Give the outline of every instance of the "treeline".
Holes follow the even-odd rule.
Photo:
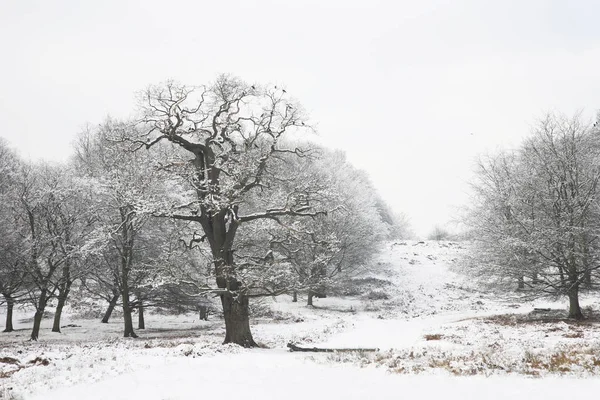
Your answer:
[[[106,301],[106,312],[101,321],[107,323],[114,307],[123,307],[125,337],[135,337],[132,312],[138,309],[139,329],[144,327],[143,314],[144,308],[192,309],[211,298],[220,298],[227,329],[225,341],[248,346],[255,345],[248,326],[249,300],[254,297],[306,293],[310,302],[313,295],[322,293],[361,268],[366,268],[382,240],[407,234],[405,219],[394,214],[377,193],[366,174],[349,165],[343,153],[316,147],[304,138],[311,129],[298,104],[292,101],[284,90],[269,86],[249,85],[233,77],[222,76],[206,87],[188,87],[171,83],[151,87],[140,94],[140,114],[132,121],[109,120],[81,132],[75,141],[73,157],[64,165],[26,162],[0,140],[0,291],[7,310],[5,332],[13,331],[12,314],[15,304],[28,303],[36,310],[30,339],[37,340],[43,315],[50,304],[55,305],[53,331],[60,332],[61,312],[74,288],[87,293],[87,298]]]
[[[598,182],[600,178],[600,132],[598,125],[584,122],[580,116],[570,118],[550,114],[538,124],[530,135],[517,150],[500,152],[479,162],[476,180],[473,185],[475,197],[468,219],[472,237],[477,245],[474,252],[474,263],[481,275],[509,281],[527,294],[534,296],[549,294],[564,295],[569,298],[569,317],[579,319],[584,318],[579,302],[581,288],[592,290],[598,289],[598,272],[600,257],[600,202]]]

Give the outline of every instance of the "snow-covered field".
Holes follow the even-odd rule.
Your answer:
[[[409,242],[385,247],[370,273],[355,279],[363,294],[315,299],[315,307],[310,308],[285,296],[265,302],[271,317],[263,316],[253,320],[253,337],[266,348],[249,350],[221,343],[224,333],[222,321],[215,317],[209,322],[199,321],[195,314],[172,316],[149,314],[146,319],[147,329],[138,331],[140,339],[121,339],[122,322],[116,317],[107,325],[96,320],[75,318],[75,314],[65,314],[63,334],[50,333],[51,321],[45,319],[38,343],[28,342],[31,315],[22,313],[15,317],[17,332],[0,335],[0,398],[29,399],[189,399],[210,396],[242,397],[249,399],[393,399],[415,397],[430,399],[505,399],[509,398],[554,399],[600,392],[600,325],[593,319],[578,324],[567,321],[548,320],[547,313],[531,313],[534,308],[552,308],[554,314],[565,311],[566,301],[559,299],[518,302],[515,293],[480,293],[475,282],[457,272],[464,249],[463,244],[440,242]],[[379,348],[378,352],[290,353],[285,346],[289,342],[312,347],[349,348]],[[583,306],[596,306],[597,298],[583,297]]]

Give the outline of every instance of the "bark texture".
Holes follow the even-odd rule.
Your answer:
[[[579,303],[578,290],[578,286],[574,285],[568,292],[569,302],[569,317],[574,319],[579,320],[585,319],[583,314]]]
[[[31,340],[36,341],[38,340],[42,318],[47,304],[47,290],[42,290],[40,294],[34,317],[34,322],[30,338]]]
[[[116,289],[113,293],[113,297],[110,299],[108,307],[101,321],[103,323],[108,323],[114,309],[117,303],[118,299],[120,295],[118,291]]]
[[[132,225],[133,209],[131,206],[125,206],[120,208],[121,220],[123,221],[121,225],[121,273],[120,279],[121,287],[121,295],[123,304],[124,324],[124,337],[138,338],[133,329],[132,310],[130,299],[129,274],[133,265],[133,252],[135,231]]]
[[[6,301],[7,307],[7,313],[6,317],[5,330],[2,332],[10,332],[14,331],[13,324],[13,317],[14,299],[9,295],[4,295]]]
[[[70,275],[70,269],[67,264],[63,269],[63,275],[59,286],[59,290],[57,306],[55,312],[53,324],[52,332],[56,332],[60,333],[60,326],[62,311],[68,297],[73,282]]]
[[[140,302],[138,310],[138,329],[145,329],[144,309],[144,308],[143,304],[141,300],[139,300]]]
[[[247,296],[242,295],[234,296],[230,294],[221,296],[226,327],[226,334],[224,343],[234,343],[248,348],[257,347],[257,345],[252,336],[249,321],[249,300]]]

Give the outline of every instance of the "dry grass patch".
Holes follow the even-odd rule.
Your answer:
[[[470,351],[471,352],[441,351],[426,349],[392,350],[368,354],[334,354],[327,357],[329,361],[357,364],[363,367],[373,365],[384,368],[391,372],[401,374],[416,374],[436,370],[441,370],[456,376],[465,376],[480,375],[484,376],[509,374],[526,375],[535,377],[551,375],[596,376],[600,374],[600,348],[592,346],[583,347],[579,345],[572,344],[537,352],[527,351],[507,357],[506,349],[502,348]]]
[[[569,338],[584,338],[584,333],[580,331],[575,331],[577,332],[563,334],[562,337]]]
[[[534,354],[527,352],[524,359],[525,365],[527,368],[525,372],[531,375],[540,375],[541,372],[546,372],[563,374],[579,370],[594,374],[597,374],[600,366],[600,359],[597,349],[589,348],[583,349],[570,347],[548,355],[544,354]]]
[[[572,327],[600,325],[600,312],[589,308],[584,311],[585,319],[581,320],[577,320],[572,318],[568,318],[568,314],[565,310],[559,309],[538,309],[526,314],[502,314],[481,318],[486,323],[491,323],[503,326],[512,326],[534,324],[554,324],[562,322]],[[560,330],[562,328],[556,327],[548,328],[549,332]]]

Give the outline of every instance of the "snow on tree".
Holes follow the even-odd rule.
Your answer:
[[[319,184],[319,188],[305,186],[303,193],[318,193],[318,196],[304,196],[305,205],[317,202],[319,207],[331,210],[325,215],[319,215],[311,219],[289,220],[270,231],[270,248],[274,253],[274,260],[279,260],[289,263],[295,275],[295,282],[289,287],[295,291],[306,290],[308,294],[308,304],[312,305],[313,295],[323,295],[332,288],[336,287],[342,278],[347,278],[368,267],[372,257],[379,249],[379,244],[388,237],[390,226],[382,220],[376,191],[365,173],[354,168],[347,162],[343,153],[319,149],[317,158],[297,160],[294,174],[300,182],[290,181],[292,187],[298,188],[301,182],[310,185]]]
[[[477,200],[473,208],[470,220],[482,256],[477,259],[494,274],[508,276],[518,279],[519,287],[539,294],[550,293],[566,295],[569,299],[569,316],[578,319],[584,318],[579,303],[579,290],[582,283],[591,281],[599,255],[596,240],[598,233],[598,182],[600,174],[597,164],[600,159],[600,137],[596,128],[582,122],[579,117],[570,118],[550,115],[540,122],[532,134],[515,154],[505,154],[480,165],[477,182],[474,186]]]
[[[142,112],[140,127],[147,128],[143,135],[129,138],[133,146],[149,149],[155,148],[158,143],[168,142],[181,149],[179,157],[168,157],[158,151],[151,153],[163,164],[163,169],[188,187],[182,194],[182,202],[164,208],[163,214],[178,220],[192,222],[201,228],[202,236],[210,248],[216,279],[216,293],[220,296],[226,325],[225,341],[248,347],[256,346],[250,330],[248,305],[251,297],[267,295],[271,292],[262,287],[251,287],[244,281],[241,270],[234,257],[234,246],[239,228],[267,221],[278,222],[281,217],[291,216],[307,219],[326,212],[307,204],[294,192],[279,192],[271,198],[261,198],[260,207],[248,204],[247,198],[268,188],[272,191],[278,184],[279,172],[276,167],[278,160],[285,156],[302,157],[306,150],[298,146],[286,144],[286,139],[298,139],[310,131],[301,108],[282,88],[247,84],[236,78],[223,75],[210,85],[203,87],[190,87],[170,82],[148,88],[140,97]]]
[[[36,308],[31,336],[32,341],[38,339],[41,320],[49,301],[54,297],[58,301],[54,320],[53,331],[60,332],[60,322],[61,312],[68,296],[74,280],[85,273],[85,249],[89,244],[87,239],[94,218],[86,209],[86,193],[70,171],[64,167],[44,164],[36,165],[23,164],[16,175],[17,200],[14,204],[15,219],[22,245],[22,254],[26,260],[19,265],[26,271],[28,285],[28,299]]]
[[[160,278],[160,268],[165,262],[165,233],[169,230],[164,226],[157,227],[160,221],[150,220],[154,211],[168,194],[158,171],[154,169],[149,154],[142,152],[129,152],[121,139],[126,136],[134,135],[135,127],[129,123],[109,120],[94,130],[89,129],[82,132],[77,139],[75,162],[81,175],[93,186],[96,197],[89,205],[96,216],[95,229],[96,240],[103,244],[102,249],[92,261],[96,266],[86,285],[90,291],[101,294],[109,301],[109,307],[103,321],[107,321],[120,296],[124,315],[124,337],[137,337],[133,328],[132,311],[137,308],[143,311],[143,300],[148,299],[150,290]],[[145,325],[140,315],[140,326]]]
[[[0,290],[7,309],[4,332],[13,332],[12,316],[15,303],[22,297],[26,288],[26,271],[22,264],[27,260],[23,250],[24,245],[23,240],[19,233],[19,227],[15,220],[16,204],[18,200],[16,188],[18,171],[21,165],[21,161],[16,154],[9,148],[7,143],[0,139],[0,221],[3,221],[0,225]]]

